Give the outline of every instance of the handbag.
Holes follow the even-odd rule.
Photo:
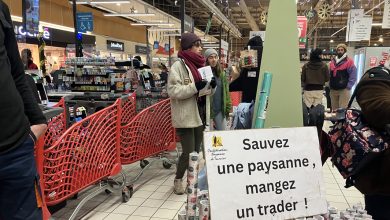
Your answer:
[[[331,148],[329,151],[331,152],[332,162],[336,167],[340,173],[346,180],[346,188],[354,186],[362,193],[366,195],[390,195],[390,136],[388,131],[377,131],[370,127],[364,116],[360,110],[350,108],[354,99],[356,96],[356,92],[359,86],[357,86],[345,112],[345,117],[337,121],[329,132],[329,140]],[[373,74],[369,70],[367,73]]]

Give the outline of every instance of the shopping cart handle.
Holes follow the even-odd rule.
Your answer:
[[[48,107],[46,106],[42,109],[41,105],[40,107],[41,107],[43,114],[45,117],[47,121],[61,114],[62,112],[63,114],[64,109],[59,107]]]

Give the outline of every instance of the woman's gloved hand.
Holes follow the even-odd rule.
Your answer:
[[[199,91],[203,89],[207,84],[207,81],[203,80],[202,81],[196,82],[195,83],[196,89]]]
[[[214,89],[217,85],[215,77],[212,77],[211,81],[210,82],[211,87]]]

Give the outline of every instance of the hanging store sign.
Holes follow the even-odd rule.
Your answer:
[[[348,19],[346,35],[346,40],[347,42],[351,41],[355,41],[370,40],[371,35],[372,23],[372,17],[364,15],[364,9],[351,9],[348,14]]]
[[[82,33],[86,33],[87,31],[92,32],[93,30],[94,25],[93,20],[93,14],[90,12],[81,12],[77,13],[77,31]]]
[[[194,21],[193,18],[187,15],[184,15],[184,31],[191,32],[193,32],[194,25]]]
[[[107,49],[110,50],[120,51],[124,51],[124,43],[120,42],[107,40]]]
[[[307,32],[307,18],[304,16],[299,16],[297,17],[298,27],[298,31],[299,43],[299,47],[300,49],[304,49],[306,48],[306,44],[307,38],[306,36]]]
[[[37,33],[39,32],[40,8],[40,1],[38,0],[24,0],[22,1],[23,15],[23,23],[25,24],[25,28],[27,32],[32,33]]]
[[[383,15],[382,28],[385,29],[390,29],[390,0],[385,0],[384,11]]]
[[[322,164],[320,156],[318,136],[315,127],[302,127],[300,128],[258,129],[215,132],[205,132],[204,141],[211,210],[214,219],[254,219],[258,220],[281,219],[292,219],[327,213],[327,205],[325,189],[322,172]]]
[[[256,36],[260,36],[262,39],[264,43],[265,39],[265,31],[250,31],[249,38],[250,39]]]

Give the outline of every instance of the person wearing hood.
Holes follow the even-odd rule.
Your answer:
[[[195,151],[199,153],[203,137],[203,132],[206,119],[206,100],[205,96],[199,97],[199,91],[206,87],[207,81],[203,79],[198,69],[205,66],[206,59],[201,55],[202,47],[201,39],[196,35],[192,33],[183,33],[181,37],[181,49],[178,53],[179,60],[172,65],[168,80],[167,92],[171,100],[171,109],[172,125],[176,130],[181,142],[182,148],[182,153],[179,159],[176,172],[176,176],[174,182],[174,193],[180,195],[185,193],[182,179],[189,165],[189,154]],[[215,92],[216,82],[214,77],[209,84]]]
[[[344,44],[339,44],[336,49],[337,55],[330,63],[330,84],[329,82],[332,110],[335,111],[339,108],[347,108],[349,100],[351,97],[351,90],[355,84],[357,80],[357,70],[353,60],[347,56],[347,46]]]
[[[255,36],[248,41],[246,49],[250,46],[250,49],[257,50],[258,67],[254,68],[243,68],[240,73],[240,76],[235,80],[230,83],[229,88],[230,91],[242,91],[242,102],[246,103],[250,103],[256,99],[256,95],[261,64],[263,48],[263,42],[261,36]]]
[[[232,108],[229,90],[227,78],[225,75],[225,71],[222,69],[219,61],[218,52],[214,49],[209,49],[205,51],[204,55],[206,59],[206,65],[210,65],[212,70],[216,81],[217,86],[214,94],[211,98],[211,117],[213,120],[217,131],[218,130],[226,130],[227,125],[226,124],[226,117],[227,119]]]
[[[302,67],[302,71],[301,80],[304,87],[303,100],[308,109],[322,103],[323,95],[323,91],[325,83],[329,81],[330,76],[329,75],[329,70],[327,65],[321,60],[322,50],[320,49],[316,49],[310,53],[310,61]]]

